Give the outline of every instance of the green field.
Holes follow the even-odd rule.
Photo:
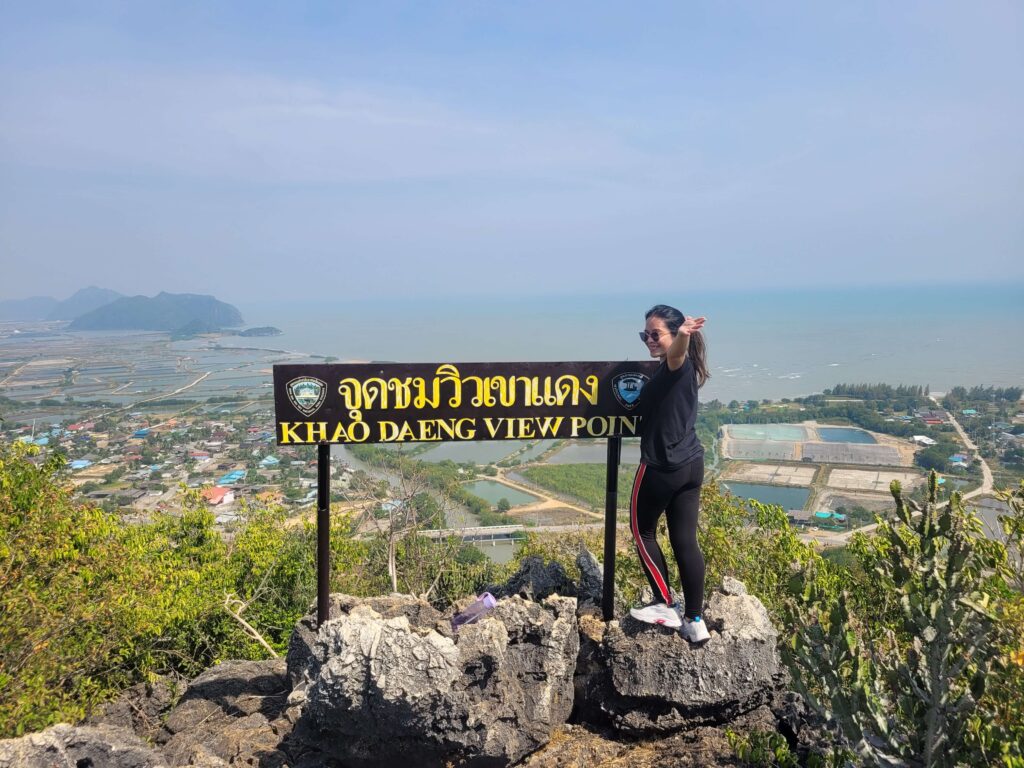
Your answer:
[[[604,510],[605,498],[606,466],[599,464],[563,464],[561,465],[544,465],[526,468],[519,473],[532,483],[553,493],[578,500],[581,504],[597,511]],[[622,509],[627,508],[635,472],[635,467],[619,467],[618,507]]]

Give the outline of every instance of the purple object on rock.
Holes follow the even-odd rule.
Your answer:
[[[452,631],[457,631],[460,626],[477,621],[489,612],[495,607],[497,602],[493,595],[488,592],[486,592],[481,595],[463,611],[455,615],[451,620]]]

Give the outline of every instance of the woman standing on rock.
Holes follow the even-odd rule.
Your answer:
[[[697,528],[700,491],[704,474],[704,450],[695,433],[698,389],[709,377],[706,361],[706,348],[701,332],[706,318],[689,318],[673,307],[658,304],[647,312],[645,330],[639,333],[653,357],[660,358],[661,364],[641,391],[639,410],[642,420],[641,460],[635,477],[630,504],[630,524],[642,566],[653,590],[654,602],[648,606],[631,609],[630,614],[638,620],[679,629],[688,642],[699,643],[710,638],[701,616],[703,603],[705,564],[697,539]],[[679,571],[685,600],[685,610],[674,602],[669,584],[666,562],[656,538],[657,523],[662,513],[666,513],[669,538]]]

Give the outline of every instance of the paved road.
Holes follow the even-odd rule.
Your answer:
[[[978,496],[991,493],[993,490],[993,475],[989,467],[981,455],[975,443],[971,441],[966,432],[954,417],[952,413],[948,413],[949,419],[952,424],[959,434],[967,449],[973,452],[975,457],[980,463],[983,475],[983,482],[980,487],[963,495],[963,499],[966,500]],[[931,400],[938,405],[940,401],[934,396],[930,396]]]

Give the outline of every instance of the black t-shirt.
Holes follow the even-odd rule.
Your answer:
[[[698,402],[698,387],[696,371],[688,355],[682,366],[671,372],[664,361],[641,390],[639,410],[642,417],[641,461],[655,468],[669,470],[676,469],[703,455],[704,449],[697,437],[695,430]]]

